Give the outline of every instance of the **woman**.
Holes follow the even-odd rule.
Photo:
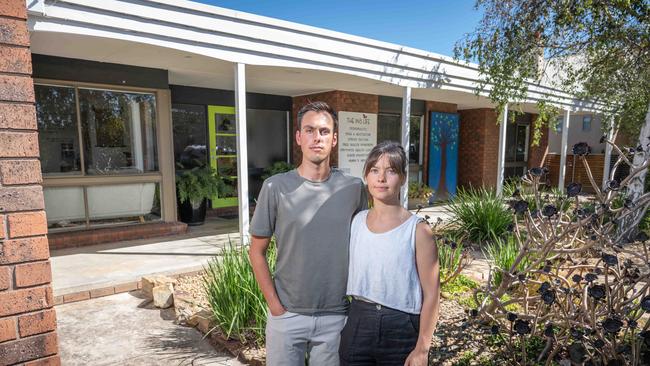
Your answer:
[[[374,147],[370,153],[364,166],[364,175],[373,204],[371,209],[358,213],[353,220],[351,230],[349,272],[347,292],[352,298],[347,323],[342,331],[339,352],[341,365],[391,365],[424,366],[428,364],[428,352],[438,315],[439,301],[439,270],[436,247],[430,226],[400,205],[400,188],[406,181],[407,158],[402,147],[395,142],[383,142]]]

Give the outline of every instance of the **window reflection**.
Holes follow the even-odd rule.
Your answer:
[[[91,175],[144,173],[157,170],[156,144],[155,133],[155,97],[150,94],[129,93],[101,90],[79,89],[79,98],[82,130],[84,141],[84,156],[86,173]]]
[[[206,110],[205,106],[184,104],[174,104],[172,110],[174,153],[176,169],[199,167],[207,164],[207,153]]]
[[[72,175],[81,173],[80,153],[74,88],[39,85],[35,85],[36,109],[42,174],[46,176],[61,175]]]

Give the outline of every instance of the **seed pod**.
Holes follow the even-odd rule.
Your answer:
[[[582,185],[579,183],[571,183],[567,186],[566,190],[568,198],[569,197],[574,197],[578,195],[581,191],[582,189]]]
[[[581,142],[574,145],[572,150],[574,155],[583,156],[585,156],[589,154],[591,150],[590,146],[586,143],[585,142]]]
[[[514,329],[519,335],[523,335],[530,334],[532,330],[531,329],[530,324],[527,320],[517,319],[514,324]]]

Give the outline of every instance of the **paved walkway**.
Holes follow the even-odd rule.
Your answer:
[[[54,296],[58,296],[128,283],[137,281],[144,275],[156,273],[172,274],[200,270],[207,261],[231,241],[235,243],[239,243],[238,220],[212,219],[201,226],[190,227],[187,234],[178,236],[130,241],[58,250],[52,250],[51,257]]]
[[[174,324],[174,308],[162,310],[151,307],[151,303],[145,305],[143,299],[138,296],[139,292],[130,292],[79,302],[56,306],[60,353],[63,365],[92,365],[101,366],[105,365],[170,366],[208,365],[219,366],[239,366],[243,364],[229,355],[216,351],[198,330]]]
[[[51,257],[54,296],[59,296],[135,282],[145,275],[157,273],[174,274],[201,270],[208,260],[230,242],[239,243],[238,219],[211,218],[202,226],[190,227],[187,234],[178,236],[130,241],[58,250],[52,250]],[[422,209],[418,214],[423,217],[428,214],[432,223],[439,217],[446,221],[449,217],[443,205]]]

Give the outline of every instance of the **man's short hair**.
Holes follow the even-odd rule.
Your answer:
[[[338,117],[336,111],[326,103],[321,101],[314,101],[316,102],[311,102],[302,107],[298,112],[297,116],[298,122],[297,126],[297,130],[301,130],[301,126],[302,120],[305,114],[311,111],[319,113],[325,113],[329,114],[332,119],[334,123],[334,131],[337,131],[338,127]]]

